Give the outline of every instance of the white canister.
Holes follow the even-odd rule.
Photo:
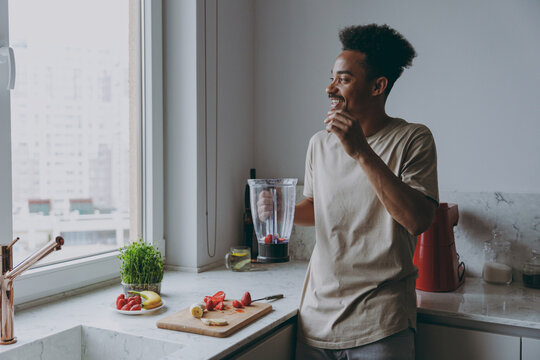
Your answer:
[[[512,280],[511,254],[510,249],[512,244],[508,241],[497,240],[496,236],[494,241],[488,241],[484,243],[484,264],[482,274],[484,281],[495,284],[510,284]]]

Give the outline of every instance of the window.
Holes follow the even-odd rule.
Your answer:
[[[12,1],[0,0],[0,48],[13,53],[16,63],[16,81],[14,90],[5,90],[12,58],[0,55],[0,152],[11,156],[0,157],[0,166],[12,170],[0,175],[0,224],[3,238],[0,243],[5,244],[15,237],[22,238],[14,247],[14,265],[58,235],[66,239],[62,250],[52,253],[15,283],[15,300],[20,302],[119,276],[116,250],[129,239],[146,238],[163,247],[162,204],[162,120],[161,103],[155,98],[161,96],[161,2],[149,0],[97,0],[86,2],[67,0],[22,0]],[[47,276],[48,287],[51,280],[63,284],[56,289],[44,288],[38,284],[40,276]],[[36,280],[37,288],[30,284]]]
[[[127,234],[137,237],[137,229],[130,229],[130,153],[137,144],[129,144],[130,126],[137,126],[135,122],[130,122],[130,109],[139,107],[129,98],[137,86],[137,79],[130,76],[130,66],[137,66],[129,58],[137,55],[130,47],[130,20],[129,1],[95,0],[87,3],[68,0],[18,0],[9,2],[9,34],[17,65],[17,84],[11,95],[11,118],[13,221],[13,235],[21,239],[14,248],[14,263],[19,262],[59,234],[66,240],[63,249],[47,256],[40,264],[81,257],[118,249],[129,239]],[[39,202],[46,204],[40,212]]]

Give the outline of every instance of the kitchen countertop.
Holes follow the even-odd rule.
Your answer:
[[[152,314],[138,315],[126,315],[115,312],[114,306],[116,297],[123,292],[120,283],[39,306],[16,311],[14,332],[18,340],[14,345],[0,346],[0,359],[2,353],[41,338],[82,324],[86,326],[155,339],[177,344],[182,348],[170,355],[170,359],[219,359],[246,345],[295,316],[307,266],[306,262],[291,262],[283,264],[257,265],[256,271],[240,273],[230,271],[220,268],[200,273],[173,271],[166,271],[162,283],[161,294],[166,306]],[[205,295],[211,295],[222,289],[229,299],[239,299],[246,291],[250,291],[253,299],[276,294],[284,294],[284,298],[271,302],[273,311],[226,338],[219,338],[156,328],[156,321],[188,307],[193,303],[202,301]],[[163,358],[155,354],[153,359]],[[14,291],[18,291],[15,282]]]
[[[434,293],[417,290],[418,319],[423,322],[438,323],[511,335],[540,338],[540,289],[525,288],[522,283],[513,283],[509,285],[497,285],[486,283],[480,278],[466,278],[465,283],[453,292]]]
[[[150,315],[128,316],[114,312],[115,297],[122,292],[121,285],[108,285],[101,289],[65,298],[47,304],[16,311],[15,319],[15,335],[19,339],[16,344],[0,347],[0,354],[41,338],[77,326],[82,325],[174,343],[180,349],[169,358],[182,359],[217,359],[229,355],[295,316],[307,266],[307,262],[291,262],[282,264],[258,265],[256,272],[234,273],[221,268],[200,273],[166,271],[162,286],[162,296],[167,306]],[[464,285],[455,291],[446,293],[430,293],[417,291],[420,321],[475,328],[529,337],[540,338],[540,290],[524,288],[519,284],[504,286],[485,284],[481,279],[467,278]],[[253,298],[282,293],[285,297],[272,303],[273,311],[225,339],[156,328],[155,321],[185,308],[218,290],[225,291],[229,299],[240,298],[245,291],[250,291]]]

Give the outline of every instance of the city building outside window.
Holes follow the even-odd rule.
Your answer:
[[[66,243],[61,250],[51,254],[15,281],[15,302],[19,303],[118,277],[118,248],[141,237],[164,249],[162,216],[163,198],[162,167],[162,104],[158,98],[162,95],[161,64],[161,0],[96,0],[90,1],[54,0],[0,0],[0,168],[4,169],[0,174],[0,225],[1,245],[8,244],[15,237],[21,238],[14,246],[14,265],[60,234]]]
[[[9,2],[9,26],[10,42],[16,57],[17,71],[16,87],[11,93],[11,137],[12,157],[13,235],[21,238],[14,250],[14,263],[18,262],[59,234],[66,240],[63,249],[46,257],[41,264],[96,254],[118,249],[130,238],[130,151],[134,144],[130,144],[130,87],[135,79],[130,79],[130,39],[129,1],[115,1],[101,0],[86,2],[66,0],[18,0]]]

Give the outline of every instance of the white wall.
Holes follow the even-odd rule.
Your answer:
[[[217,235],[217,242],[221,244],[218,248],[218,261],[222,261],[226,251],[233,245],[242,244],[243,238],[244,192],[249,176],[249,169],[253,167],[255,162],[253,151],[254,143],[254,72],[253,54],[254,50],[254,2],[250,0],[219,0],[219,60],[218,97],[218,132],[219,136],[218,151],[219,155],[218,182],[217,224],[220,231]]]
[[[348,24],[386,23],[401,32],[416,48],[418,55],[413,64],[396,83],[387,103],[387,112],[391,115],[426,124],[434,134],[438,149],[440,189],[446,191],[501,191],[519,193],[540,193],[540,143],[537,139],[540,127],[540,2],[536,0],[496,1],[491,0],[423,1],[387,1],[257,0],[255,9],[256,27],[255,67],[256,85],[255,163],[260,177],[297,177],[303,182],[305,153],[309,137],[321,128],[329,103],[324,93],[334,59],[341,51],[337,31]]]
[[[208,205],[207,240],[198,242],[198,262],[199,266],[217,262],[223,264],[225,254],[232,245],[237,245],[243,242],[244,187],[249,176],[249,169],[254,165],[253,146],[254,125],[253,121],[254,107],[253,41],[254,17],[254,3],[249,0],[206,0],[206,87],[207,129],[206,134],[207,152],[206,156],[207,172],[207,197]]]
[[[222,263],[225,253],[231,245],[242,243],[242,225],[244,186],[254,162],[253,151],[254,114],[253,77],[253,50],[254,4],[248,0],[165,0],[163,4],[164,30],[164,97],[165,157],[165,226],[167,253],[167,263],[170,267],[191,270],[199,270],[212,263]]]
[[[193,240],[201,236],[198,224],[199,218],[204,218],[204,213],[199,206],[199,200],[204,193],[199,184],[204,175],[200,168],[198,160],[204,152],[201,143],[201,134],[197,120],[201,115],[199,98],[204,92],[200,89],[198,72],[201,72],[198,65],[198,55],[202,51],[197,45],[197,10],[196,1],[171,1],[163,1],[163,55],[164,113],[165,169],[165,229],[167,264],[191,268],[197,267],[197,246]],[[183,154],[195,154],[191,157],[181,156]]]
[[[434,134],[438,148],[441,191],[492,191],[540,193],[540,145],[535,136],[540,128],[539,82],[540,78],[540,2],[535,0],[497,1],[417,1],[227,0],[164,0],[164,87],[167,262],[175,267],[195,269],[221,260],[228,246],[242,242],[243,189],[250,167],[256,167],[258,177],[296,177],[303,181],[305,152],[309,138],[320,129],[329,104],[324,92],[334,60],[340,51],[337,31],[348,24],[387,23],[405,35],[420,55],[393,88],[387,108],[389,114],[428,125]]]

